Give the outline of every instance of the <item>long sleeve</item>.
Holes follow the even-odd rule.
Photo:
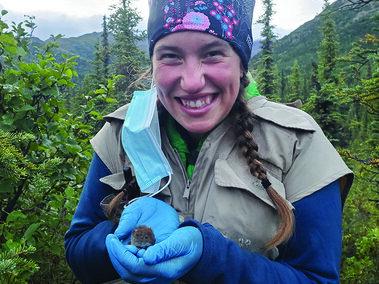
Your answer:
[[[295,211],[295,227],[294,234],[287,243],[279,248],[280,254],[276,260],[272,261],[261,255],[242,249],[234,242],[226,238],[209,224],[200,224],[192,219],[183,223],[182,226],[197,226],[202,233],[204,242],[203,254],[195,268],[181,279],[188,283],[280,283],[284,284],[325,283],[339,283],[339,270],[341,253],[342,231],[342,213],[340,193],[338,182],[336,181],[316,192],[294,203]]]
[[[119,276],[113,267],[108,255],[105,243],[105,238],[109,233],[113,233],[116,227],[113,222],[109,221],[101,210],[100,203],[103,198],[108,195],[114,193],[113,189],[99,181],[100,178],[110,174],[109,170],[95,153],[92,161],[83,190],[78,206],[69,229],[65,236],[66,259],[69,265],[79,280],[83,283],[99,283],[119,278]]]

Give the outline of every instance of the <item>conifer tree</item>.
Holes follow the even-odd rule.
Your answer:
[[[280,73],[280,95],[279,93],[281,100],[285,101],[285,100],[287,93],[288,78],[287,77],[285,74],[284,70],[283,69]]]
[[[272,18],[274,14],[273,5],[273,0],[263,0],[264,10],[263,15],[259,18],[258,23],[263,24],[263,28],[261,34],[263,39],[261,42],[261,54],[260,63],[261,63],[259,75],[259,85],[260,93],[265,96],[269,97],[273,99],[277,96],[277,80],[276,69],[273,56],[273,45],[274,41],[277,36],[273,32],[274,27],[272,24]]]
[[[105,54],[104,49],[99,39],[95,44],[94,59],[92,63],[93,67],[93,74],[91,74],[94,80],[95,81],[91,83],[95,86],[91,86],[90,89],[96,88],[100,83],[104,83],[107,77],[107,72],[105,68]]]
[[[104,74],[104,78],[108,78],[109,77],[109,73],[110,57],[111,57],[110,52],[110,47],[108,37],[108,32],[107,19],[105,15],[103,17],[103,25],[102,23],[103,28],[102,37],[101,35],[102,40],[103,60],[103,66]]]
[[[337,59],[339,42],[336,30],[336,26],[332,16],[331,8],[328,0],[324,0],[324,10],[321,17],[323,23],[321,29],[322,36],[322,40],[318,54],[319,58],[319,79],[323,84],[333,83],[337,84],[338,80],[335,70],[336,72]]]
[[[307,79],[307,76],[305,75],[303,75],[303,85],[302,83],[303,88],[302,91],[303,103],[306,102],[309,97],[309,83]]]
[[[302,88],[301,75],[300,68],[297,60],[295,60],[292,68],[292,72],[289,76],[290,93],[288,95],[288,101],[290,102],[299,99],[303,100],[302,92]]]
[[[336,73],[338,46],[338,40],[332,11],[328,0],[324,0],[324,9],[321,15],[322,24],[321,29],[322,41],[318,52],[319,62],[317,72],[317,81],[314,77],[314,88],[313,93],[306,106],[305,105],[305,110],[313,116],[331,142],[336,146],[346,146],[343,137],[344,134],[341,130],[342,114],[339,108],[339,100],[336,95],[338,91],[338,77]]]
[[[318,78],[318,64],[314,61],[312,61],[311,66],[312,66],[312,70],[310,82],[310,90],[311,94],[314,94],[320,91],[321,89],[321,85]]]
[[[108,38],[108,30],[106,17],[104,14],[103,19],[102,27],[103,25],[103,31],[101,35],[101,39],[96,42],[95,47],[94,55],[95,57],[92,63],[94,68],[94,73],[96,81],[95,86],[95,90],[99,84],[104,84],[109,77],[110,54],[110,48]]]
[[[112,53],[115,57],[113,67],[115,74],[125,76],[118,83],[117,87],[120,97],[118,100],[120,104],[125,103],[125,92],[131,84],[131,83],[135,81],[141,73],[142,67],[148,66],[148,61],[145,53],[135,44],[139,41],[142,41],[146,37],[145,33],[138,30],[138,25],[142,18],[137,11],[132,5],[132,0],[121,0],[121,7],[113,6],[113,13],[110,17],[108,25],[109,29],[113,36],[115,41],[112,47]]]

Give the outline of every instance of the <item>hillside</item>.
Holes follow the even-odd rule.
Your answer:
[[[58,55],[64,53],[70,56],[80,56],[76,61],[78,64],[76,70],[79,76],[80,77],[73,82],[80,82],[84,77],[88,73],[92,72],[92,62],[94,58],[95,45],[97,41],[101,41],[101,37],[102,33],[98,32],[92,32],[94,33],[85,34],[81,36],[77,37],[63,38],[58,39],[59,47],[56,52]],[[32,46],[43,47],[49,40],[43,41],[34,37],[32,39]],[[141,42],[136,45],[147,52],[147,46],[145,42]],[[110,45],[114,41],[110,35],[109,39]]]
[[[279,71],[283,70],[288,75],[295,59],[297,59],[301,68],[305,69],[309,69],[311,62],[318,60],[317,51],[321,42],[321,36],[320,32],[321,22],[319,14],[312,20],[305,23],[294,31],[280,39],[274,44],[274,59]],[[368,33],[375,33],[372,17],[374,13],[379,11],[379,2],[377,1],[366,6],[359,11],[353,11],[339,8],[347,1],[339,0],[331,4],[336,25],[336,28],[340,43],[339,54],[344,56],[351,48],[353,42],[357,42],[361,38]],[[252,58],[249,68],[253,69],[257,66],[259,58],[259,53]]]

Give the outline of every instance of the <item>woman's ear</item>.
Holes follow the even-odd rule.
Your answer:
[[[245,71],[242,64],[242,62],[240,59],[240,79],[242,79],[245,73]]]

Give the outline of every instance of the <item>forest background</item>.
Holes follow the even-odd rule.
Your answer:
[[[0,283],[78,283],[65,262],[63,240],[77,205],[93,153],[89,141],[103,125],[103,116],[130,101],[134,89],[147,89],[150,85],[145,39],[146,33],[137,29],[141,18],[132,6],[132,0],[120,0],[120,4],[112,6],[112,14],[103,20],[103,32],[86,35],[78,38],[64,39],[59,34],[44,42],[32,37],[35,26],[32,17],[27,17],[25,21],[8,25],[2,20],[8,12],[2,10],[0,20]],[[379,283],[379,277],[379,46],[379,0],[338,0],[331,5],[325,0],[323,12],[288,35],[278,40],[273,32],[272,19],[276,15],[272,0],[263,0],[265,11],[258,21],[263,24],[262,41],[254,45],[261,48],[252,59],[249,68],[258,83],[260,93],[279,102],[286,103],[301,99],[299,107],[313,116],[355,174],[355,180],[345,205],[343,219],[343,251],[341,267],[341,283]],[[144,72],[147,76],[138,80]]]

